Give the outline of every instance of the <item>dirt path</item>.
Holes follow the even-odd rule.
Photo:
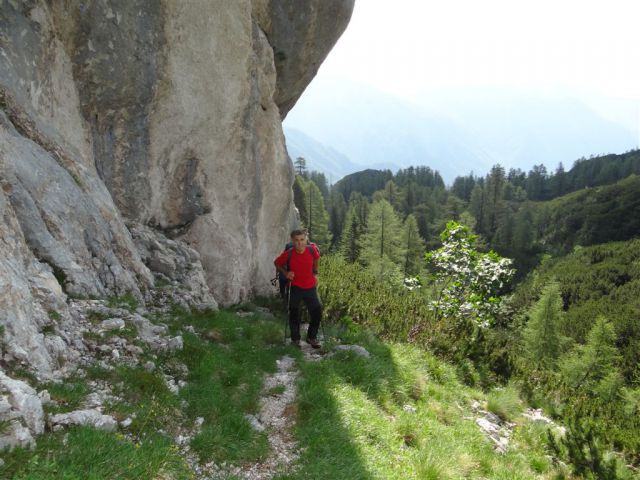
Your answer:
[[[271,455],[262,462],[243,468],[234,468],[229,472],[244,480],[269,480],[278,473],[293,465],[299,456],[298,447],[293,437],[293,428],[295,424],[296,410],[295,402],[296,396],[296,384],[300,373],[295,364],[295,358],[286,355],[277,361],[278,370],[273,374],[266,377],[263,384],[260,405],[260,412],[255,416],[248,415],[247,418],[258,431],[266,431],[271,449]],[[301,347],[305,360],[310,361],[318,361],[321,357],[319,352],[303,341]],[[302,325],[300,331],[305,332],[308,325]]]

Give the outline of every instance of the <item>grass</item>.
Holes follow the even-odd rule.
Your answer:
[[[520,400],[518,392],[512,385],[504,388],[496,388],[489,393],[487,397],[487,407],[489,411],[495,414],[505,421],[513,421],[523,410],[522,402]]]
[[[191,446],[200,456],[203,461],[215,460],[239,464],[256,461],[266,456],[269,450],[266,434],[255,432],[243,415],[258,412],[260,392],[264,375],[276,371],[276,360],[286,353],[291,353],[290,347],[284,347],[281,324],[258,314],[240,319],[232,312],[221,311],[216,314],[194,315],[183,318],[179,323],[192,325],[199,331],[217,333],[209,340],[184,332],[184,350],[177,355],[189,368],[188,384],[181,392],[182,398],[187,401],[186,414],[193,419],[201,416],[205,420],[201,432],[193,439]]]
[[[404,344],[383,344],[364,332],[354,334],[353,327],[343,332],[343,340],[364,346],[372,354],[369,360],[350,352],[343,352],[321,362],[299,362],[303,375],[298,392],[298,413],[296,437],[303,448],[298,470],[281,474],[277,480],[341,478],[358,479],[456,479],[461,478],[522,479],[550,478],[555,472],[544,455],[544,431],[522,434],[514,433],[518,443],[505,455],[496,454],[491,443],[477,428],[469,406],[472,399],[482,398],[483,394],[459,383],[455,370],[416,347]]]
[[[56,401],[58,405],[49,409],[49,413],[58,413],[75,410],[79,407],[82,401],[90,391],[89,387],[83,379],[75,378],[70,378],[61,383],[51,383],[43,386],[49,393],[52,400]]]
[[[137,309],[139,305],[138,301],[132,293],[129,292],[121,296],[108,298],[107,301],[106,306],[110,308],[123,308],[131,312],[133,312]]]
[[[11,454],[3,456],[5,463],[0,469],[0,475],[8,475],[1,478],[11,478],[15,480],[39,480],[80,479],[86,480],[170,478],[176,480],[185,480],[194,478],[168,437],[155,435],[139,443],[131,442],[118,433],[108,433],[85,427],[70,428],[67,434],[46,434],[39,437],[35,450],[17,448]]]
[[[201,461],[242,465],[265,459],[270,453],[266,433],[253,430],[244,415],[258,413],[263,378],[276,370],[276,360],[287,354],[295,357],[301,372],[296,402],[288,411],[297,418],[293,433],[301,450],[297,465],[275,477],[279,480],[346,479],[551,479],[558,473],[546,456],[545,429],[525,423],[516,427],[512,437],[513,448],[505,455],[496,454],[490,441],[478,429],[469,406],[473,399],[484,400],[484,394],[460,383],[455,369],[413,345],[382,343],[356,325],[326,327],[332,339],[326,346],[336,342],[363,345],[372,355],[367,359],[347,350],[318,362],[307,362],[298,350],[283,345],[283,319],[264,315],[252,303],[236,309],[255,313],[241,319],[231,310],[192,315],[181,311],[166,321],[172,335],[183,334],[184,350],[159,354],[153,358],[157,368],[151,373],[140,367],[118,365],[114,368],[86,367],[86,377],[46,386],[61,410],[76,409],[88,392],[87,381],[92,380],[107,383],[121,400],[105,405],[105,412],[120,420],[132,418],[131,426],[112,434],[85,428],[73,428],[61,433],[47,433],[39,437],[35,450],[18,449],[1,455],[5,462],[0,468],[0,478],[31,479],[143,479],[182,479],[193,478],[172,440],[180,426],[192,429],[198,418],[205,419],[198,434],[193,437],[190,445]],[[187,385],[176,395],[168,390],[162,372],[181,378],[186,375]],[[508,403],[502,392],[492,392],[489,397],[498,399],[498,406]],[[284,393],[280,386],[266,392],[269,396]],[[200,336],[184,330],[190,324]],[[189,371],[181,373],[183,363]]]

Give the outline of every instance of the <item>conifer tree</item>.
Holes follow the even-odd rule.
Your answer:
[[[307,177],[306,163],[306,159],[303,157],[297,157],[295,161],[294,160],[294,165],[296,174],[306,179]]]
[[[304,225],[308,230],[310,241],[317,243],[321,250],[327,251],[331,244],[332,235],[329,229],[329,216],[324,204],[323,196],[316,184],[311,181],[304,181],[303,185],[306,196],[305,200],[306,210],[306,217],[301,219]]]
[[[361,224],[357,214],[356,207],[352,204],[347,214],[342,232],[341,240],[339,250],[340,255],[347,261],[351,263],[355,262],[360,256],[361,248],[360,239],[365,228],[365,225]]]
[[[562,300],[560,294],[560,286],[556,281],[544,286],[541,297],[529,312],[529,320],[524,330],[523,334],[525,357],[529,365],[544,369],[550,370],[555,367],[560,356],[562,347],[565,341],[562,337],[559,330],[562,314]]]
[[[347,261],[352,263],[360,259],[362,235],[366,232],[366,225],[368,217],[369,205],[368,201],[360,192],[352,192],[349,204],[341,235],[339,251],[340,255]]]
[[[417,222],[414,215],[409,215],[405,220],[404,224],[402,244],[405,249],[405,260],[403,268],[404,278],[410,277],[418,275],[423,265],[424,261],[425,243],[419,233]]]
[[[380,278],[396,283],[401,281],[401,266],[404,260],[405,250],[402,244],[402,225],[398,216],[388,201],[381,199],[372,205],[368,217],[366,232],[362,238],[362,259],[364,264]]]
[[[583,389],[592,392],[599,387],[604,387],[599,383],[610,378],[617,371],[617,366],[620,361],[620,356],[615,345],[616,335],[612,324],[604,316],[599,316],[589,333],[586,344],[577,347],[562,363],[561,370],[570,388],[575,389]]]

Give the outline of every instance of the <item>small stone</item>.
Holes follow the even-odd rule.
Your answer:
[[[416,413],[417,411],[416,407],[413,406],[408,404],[406,404],[403,406],[403,410],[406,412],[411,413]]]
[[[337,351],[350,351],[365,358],[369,358],[370,357],[370,353],[363,347],[358,345],[340,345],[335,347],[336,352]]]
[[[144,365],[144,369],[148,372],[153,372],[156,368],[156,367],[155,363],[151,361],[147,361]]]
[[[113,349],[111,353],[112,358],[115,360],[119,359],[120,358],[120,354],[118,350],[117,349]]]
[[[170,339],[167,345],[169,350],[171,351],[182,350],[183,348],[183,340],[182,336],[177,336]]]
[[[99,411],[91,409],[92,410],[79,410],[68,413],[54,415],[49,418],[55,431],[56,426],[67,425],[89,425],[101,430],[109,431],[113,431],[117,428],[117,423],[115,419],[108,415],[102,415]]]
[[[38,391],[38,396],[40,399],[42,404],[45,405],[50,405],[51,403],[51,397],[48,391],[49,390],[43,390],[39,392]]]
[[[254,429],[255,430],[259,432],[263,432],[265,430],[265,426],[253,415],[249,414],[246,414],[245,417]]]
[[[125,328],[125,321],[121,318],[110,318],[105,320],[100,323],[100,328],[104,330],[119,330]]]

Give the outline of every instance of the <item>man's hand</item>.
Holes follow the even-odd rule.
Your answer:
[[[292,281],[293,280],[295,275],[293,271],[290,271],[286,273],[286,277],[288,281]]]

